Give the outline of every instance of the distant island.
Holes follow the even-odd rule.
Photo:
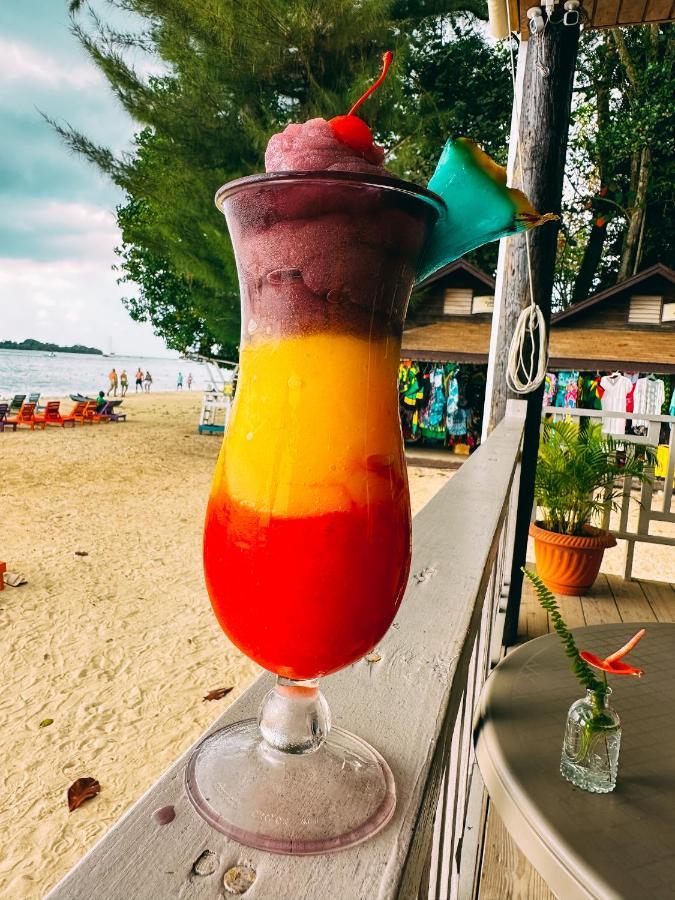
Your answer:
[[[100,349],[80,345],[62,346],[52,343],[47,343],[32,339],[27,339],[21,342],[7,341],[0,341],[0,349],[31,351],[42,351],[52,353],[66,353],[87,354],[104,355]]]

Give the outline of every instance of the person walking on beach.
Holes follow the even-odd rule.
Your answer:
[[[182,372],[179,372],[177,378],[177,390],[181,390],[182,392],[183,386],[183,376]]]
[[[146,393],[150,393],[151,385],[153,380],[150,372],[146,371],[144,379],[145,391]]]
[[[139,365],[136,372],[135,379],[135,387],[137,393],[139,390],[143,391],[143,372]]]
[[[109,381],[109,388],[107,393],[108,397],[112,391],[114,396],[118,395],[117,394],[118,380],[118,376],[114,367],[108,375]]]
[[[128,376],[125,369],[123,369],[120,375],[121,396],[124,397],[127,392],[128,388]]]
[[[191,390],[193,379],[192,373],[190,372],[187,377],[187,384],[188,390]]]

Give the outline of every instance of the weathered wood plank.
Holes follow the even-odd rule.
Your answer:
[[[640,584],[655,615],[657,620],[661,622],[675,622],[675,592],[669,584],[647,581],[641,581]]]
[[[618,17],[618,24],[630,24],[641,23],[647,6],[647,0],[621,0]]]
[[[623,622],[648,621],[656,621],[656,617],[641,587],[639,582],[626,581],[614,575],[607,575],[607,580],[617,605],[619,613]]]
[[[586,625],[617,623],[622,621],[617,605],[604,573],[600,573],[595,583],[586,595],[582,596],[581,599]]]
[[[508,833],[494,807],[490,803],[479,892],[479,900],[543,900],[555,900],[555,897],[539,874],[516,845]]]
[[[548,633],[549,629],[548,615],[545,609],[542,608],[537,599],[533,586],[529,580],[525,579],[523,583],[522,598],[521,603],[525,610],[527,630],[527,637],[530,639]],[[528,569],[537,570],[533,564],[528,563]]]
[[[397,783],[397,810],[391,823],[374,839],[342,853],[316,857],[277,856],[243,847],[211,830],[193,810],[183,791],[184,768],[190,751],[181,757],[49,895],[50,900],[153,900],[176,897],[194,900],[222,900],[224,873],[234,865],[246,863],[258,874],[251,896],[276,900],[376,897],[382,899],[413,896],[402,884],[411,884],[410,873],[424,856],[436,803],[443,757],[439,749],[449,730],[448,709],[455,703],[468,665],[467,640],[480,622],[480,603],[494,558],[522,433],[522,422],[507,418],[415,519],[413,563],[407,593],[397,620],[377,650],[382,660],[372,665],[363,661],[331,677],[324,686],[335,724],[356,732],[380,750],[391,766]],[[273,678],[263,675],[216,723],[216,728],[254,715]],[[161,827],[153,821],[153,811],[168,805],[175,807],[175,820]],[[198,875],[192,866],[208,850],[211,854],[207,875]]]
[[[618,12],[618,4],[617,0],[597,0],[597,2],[592,21],[592,24],[599,27],[604,26],[612,26],[616,24]]]
[[[647,9],[644,18],[645,22],[667,21],[672,20],[675,15],[674,3],[670,0],[648,0]]]
[[[562,595],[556,595],[556,600],[563,618],[569,628],[574,628],[583,627],[587,624],[585,619],[581,597],[573,595],[568,596]]]

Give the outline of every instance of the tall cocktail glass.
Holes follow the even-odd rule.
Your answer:
[[[396,385],[403,321],[421,250],[444,205],[429,191],[390,177],[343,172],[291,172],[248,177],[223,186],[215,200],[226,216],[237,262],[243,306],[238,391],[214,476],[205,525],[204,566],[211,603],[222,629],[245,654],[278,676],[276,687],[264,698],[259,717],[218,730],[198,747],[187,768],[187,792],[200,813],[217,829],[247,845],[284,853],[321,853],[358,843],[383,827],[394,812],[395,790],[391,771],[382,757],[360,738],[330,725],[330,712],[317,686],[318,678],[357,662],[373,648],[392,624],[404,591],[410,564],[410,505],[399,421]]]

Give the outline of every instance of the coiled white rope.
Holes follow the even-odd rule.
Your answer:
[[[525,231],[529,291],[531,304],[521,312],[510,344],[507,362],[506,381],[509,388],[517,394],[526,394],[535,391],[541,384],[545,378],[548,365],[548,347],[545,318],[534,298],[529,231]],[[514,100],[518,123],[521,115],[516,79],[510,13],[510,5],[507,1],[506,5],[512,82]],[[523,185],[523,172],[520,139],[518,138],[516,156],[519,169],[521,186]],[[532,36],[532,40],[537,40],[539,36]],[[525,358],[529,346],[529,358]],[[540,47],[537,43],[537,54]]]

